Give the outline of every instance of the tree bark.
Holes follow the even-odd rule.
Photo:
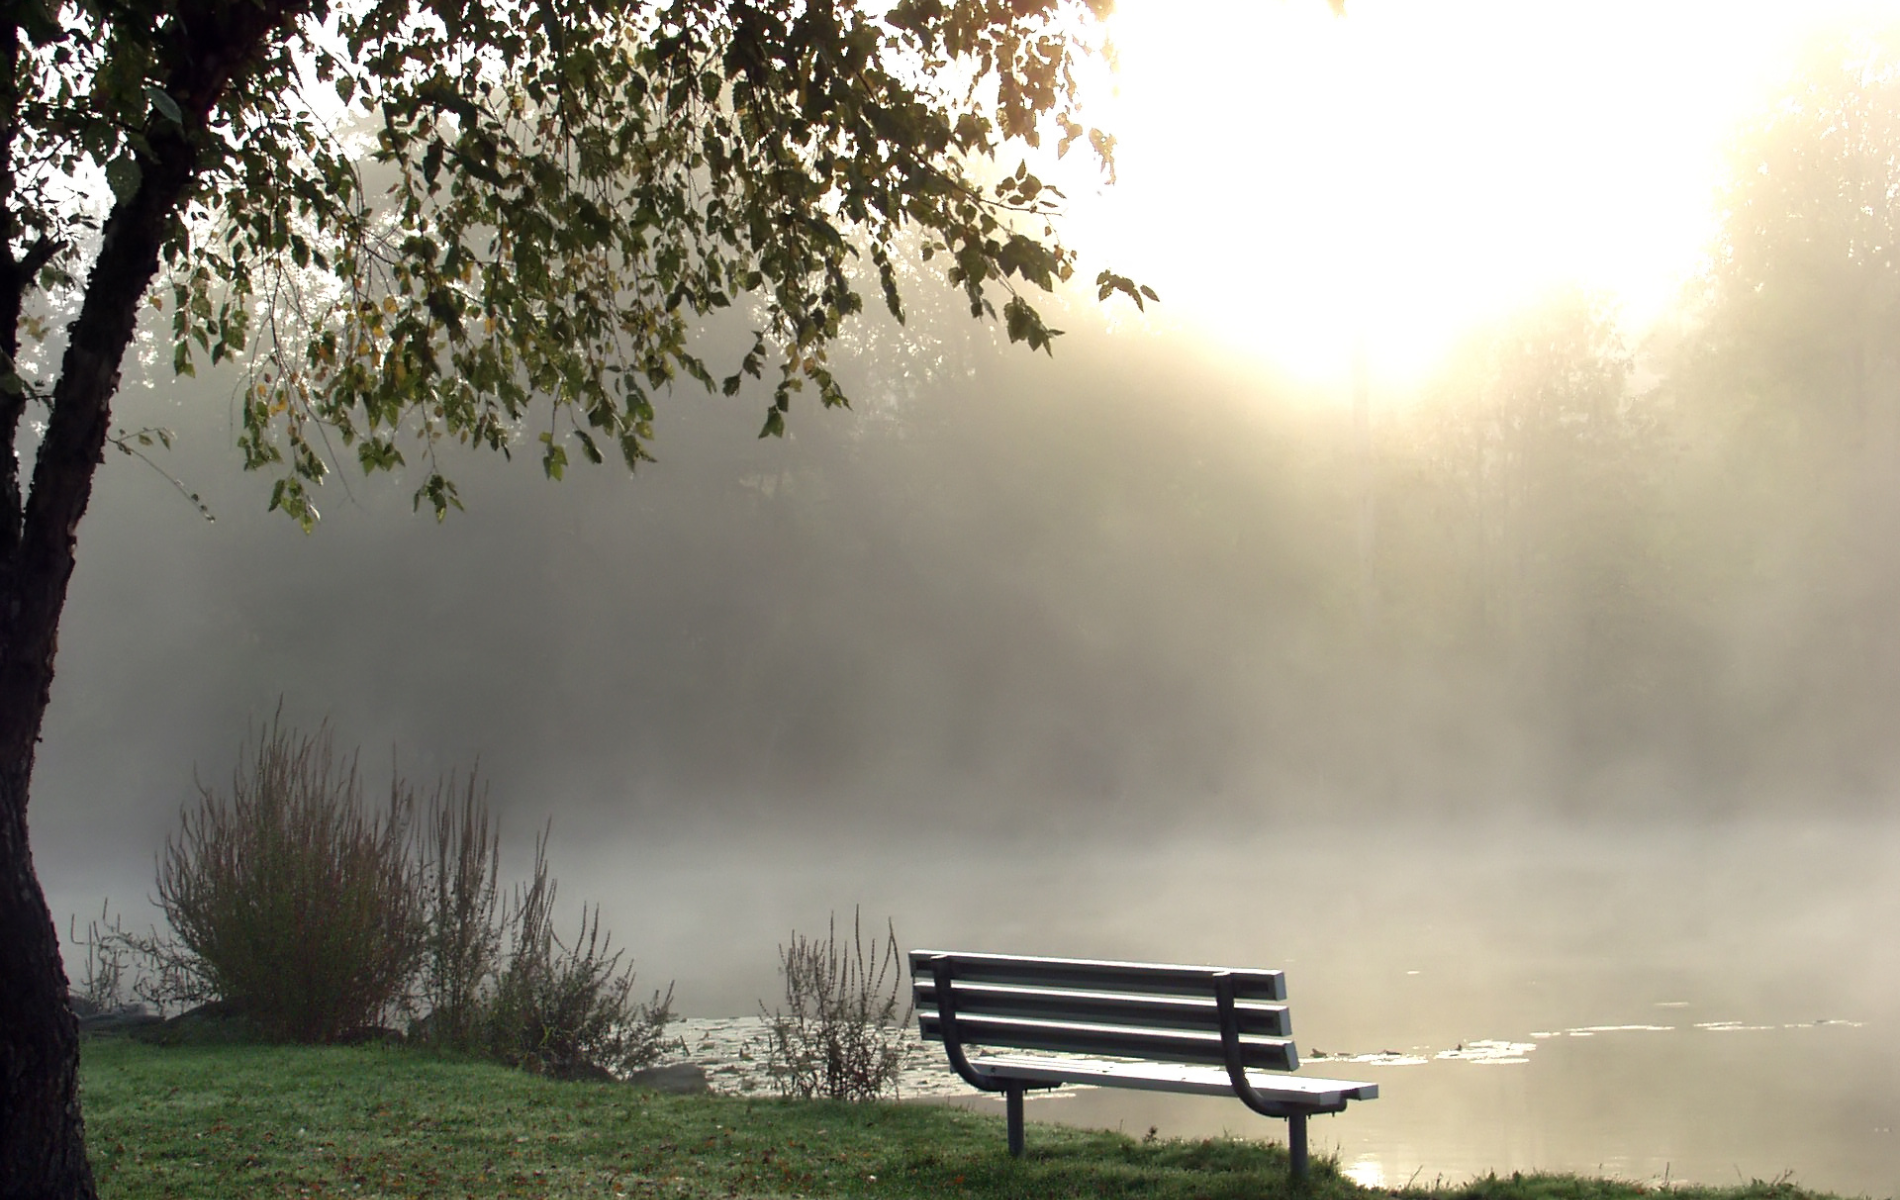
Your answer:
[[[69,1007],[58,936],[36,878],[27,839],[25,804],[31,762],[23,772],[10,762],[0,772],[0,1114],[0,1197],[11,1200],[97,1196],[84,1147],[78,1091],[78,1029]]]
[[[139,301],[155,274],[165,227],[191,178],[193,153],[182,139],[151,159],[140,191],[108,220],[84,303],[73,325],[17,540],[0,562],[0,1159],[0,1200],[96,1196],[85,1149],[77,1086],[78,1038],[56,931],[34,870],[26,820],[32,767],[53,678],[58,625],[75,560],[76,535],[102,455],[122,356],[132,337]]]
[[[123,356],[133,338],[140,303],[155,276],[164,242],[198,176],[200,153],[196,139],[205,137],[208,115],[234,81],[255,68],[262,49],[308,7],[300,0],[201,0],[172,14],[157,59],[166,91],[185,116],[180,124],[148,127],[138,188],[115,207],[104,227],[78,316],[72,324],[25,505],[17,506],[17,484],[0,506],[0,745],[0,1200],[89,1200],[97,1194],[86,1155],[78,1089],[79,1042],[55,928],[32,862],[26,816],[35,753],[51,692],[59,622],[75,561],[76,536],[104,450]]]
[[[58,626],[75,560],[76,536],[103,453],[122,357],[133,336],[139,302],[154,276],[168,223],[191,183],[196,155],[182,135],[161,141],[143,164],[142,186],[107,220],[80,314],[73,323],[24,510],[0,554],[0,1200],[36,1200],[97,1195],[86,1156],[78,1090],[79,1043],[56,931],[35,871],[28,839],[27,806],[35,754],[53,678]]]

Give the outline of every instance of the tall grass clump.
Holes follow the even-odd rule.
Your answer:
[[[221,999],[271,1037],[316,1043],[343,1039],[386,1024],[402,1005],[423,958],[429,917],[411,841],[412,796],[394,781],[386,808],[374,814],[365,806],[356,760],[336,755],[326,726],[313,735],[299,735],[274,720],[240,756],[227,795],[200,784],[198,805],[183,812],[179,832],[166,841],[157,876],[158,902],[177,940],[173,965],[188,983],[180,991]]]
[[[76,918],[69,923],[69,939],[85,954],[76,971],[69,969],[69,1006],[78,1017],[95,1017],[119,1011],[127,1004],[128,988],[136,986],[135,948],[125,933],[121,919],[110,914],[110,903],[102,903],[100,917],[90,921],[83,937],[78,934]]]
[[[134,991],[162,1011],[213,1000],[268,1039],[307,1042],[348,1040],[404,1023],[408,1039],[484,1055],[559,1077],[614,1074],[653,1064],[670,1044],[671,988],[636,1001],[632,964],[601,930],[599,908],[583,906],[577,937],[565,943],[554,932],[555,881],[547,869],[546,832],[536,839],[532,878],[501,899],[499,829],[476,773],[440,779],[419,820],[415,790],[393,773],[388,808],[372,814],[364,803],[356,759],[336,755],[326,727],[313,736],[294,734],[275,721],[241,752],[228,795],[200,785],[198,803],[183,812],[179,831],[165,843],[157,880],[159,902],[171,934],[138,938],[94,921],[79,944],[87,955],[73,1007],[98,1010],[120,996],[129,961],[136,967]]]
[[[901,1036],[909,1020],[909,1005],[899,1014],[903,972],[893,924],[887,920],[887,938],[881,945],[874,935],[867,948],[862,932],[860,914],[855,909],[851,942],[840,942],[833,913],[822,941],[792,932],[789,943],[780,947],[780,969],[785,1007],[768,1012],[759,1005],[767,1025],[765,1055],[768,1074],[781,1094],[794,1097],[863,1101],[894,1091],[902,1063]]]
[[[642,1003],[634,998],[635,972],[599,929],[599,907],[583,908],[577,936],[569,943],[558,939],[553,921],[557,882],[547,873],[545,832],[537,838],[531,880],[517,887],[501,923],[511,947],[486,1004],[487,1051],[495,1057],[536,1072],[565,1077],[626,1072],[653,1064],[669,1044],[665,1029],[671,1019],[672,987]]]
[[[462,788],[453,776],[438,785],[429,806],[420,847],[427,914],[418,1002],[424,1014],[414,1028],[429,1040],[458,1049],[474,1049],[485,1040],[493,982],[499,967],[504,927],[498,917],[499,837],[473,770]]]

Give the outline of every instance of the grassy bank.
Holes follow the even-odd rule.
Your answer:
[[[848,1105],[755,1098],[661,1096],[613,1084],[552,1082],[498,1066],[391,1049],[236,1046],[154,1047],[113,1036],[88,1040],[83,1057],[84,1104],[93,1161],[103,1198],[223,1199],[231,1196],[712,1198],[717,1197],[923,1197],[982,1200],[1024,1197],[1339,1198],[1397,1194],[1362,1190],[1319,1162],[1305,1186],[1293,1185],[1278,1148],[1228,1141],[1144,1143],[1121,1135],[1038,1125],[1024,1161],[1006,1156],[1000,1117],[935,1106],[895,1104]],[[1569,1177],[1527,1176],[1483,1181],[1425,1195],[1439,1197],[1606,1200],[1654,1191],[1631,1184]],[[1671,1195],[1728,1200],[1814,1197],[1784,1183],[1721,1189],[1670,1188]]]

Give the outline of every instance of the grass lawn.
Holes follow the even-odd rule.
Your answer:
[[[844,1104],[714,1096],[662,1096],[615,1084],[550,1081],[487,1063],[382,1047],[156,1046],[108,1035],[84,1042],[83,1097],[91,1155],[101,1195],[108,1200],[150,1197],[180,1200],[260,1196],[709,1198],[716,1197],[939,1197],[963,1200],[1044,1197],[1240,1198],[1386,1196],[1402,1193],[1361,1189],[1318,1160],[1304,1186],[1292,1183],[1279,1148],[1228,1140],[1142,1142],[1117,1134],[1038,1124],[1025,1160],[1008,1158],[1000,1116],[920,1104]],[[1566,1176],[1522,1176],[1405,1194],[1436,1197],[1608,1200],[1654,1192],[1639,1185]],[[1673,1196],[1731,1200],[1816,1197],[1782,1182],[1736,1188],[1669,1188]]]

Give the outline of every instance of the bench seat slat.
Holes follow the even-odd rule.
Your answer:
[[[1214,974],[1225,971],[1234,978],[1238,999],[1280,1001],[1287,998],[1281,971],[1177,964],[1151,964],[1099,960],[1032,958],[1011,955],[959,953],[915,949],[909,954],[913,977],[929,977],[932,958],[942,953],[951,960],[956,980],[983,983],[1063,987],[1112,992],[1123,988],[1151,993],[1208,996]]]
[[[1136,1058],[1153,1058],[1179,1063],[1221,1064],[1225,1061],[1219,1033],[1147,1029],[1022,1018],[957,1013],[958,1038],[965,1044]],[[1242,1064],[1249,1069],[1288,1071],[1298,1069],[1297,1053],[1290,1041],[1246,1038],[1241,1043]],[[920,1014],[920,1032],[926,1040],[942,1040],[941,1025],[934,1011]]]
[[[962,1016],[987,1015],[1025,1017],[1051,1017],[1107,1024],[1195,1030],[1218,1030],[1219,1014],[1213,998],[1139,995],[962,983],[954,985],[957,1012]],[[1241,1034],[1286,1038],[1292,1032],[1286,1006],[1247,1002],[1236,1005]],[[915,1009],[936,1010],[935,980],[920,978],[914,987]]]
[[[978,1073],[998,1078],[1020,1079],[1032,1082],[1085,1084],[1232,1097],[1233,1087],[1224,1070],[1169,1063],[1133,1063],[1087,1058],[1044,1058],[1035,1056],[982,1054],[971,1057],[970,1064]],[[1346,1101],[1377,1099],[1379,1086],[1374,1083],[1250,1071],[1247,1078],[1255,1090],[1269,1099],[1303,1107],[1326,1108],[1343,1105]]]
[[[945,1044],[952,1069],[977,1089],[1005,1095],[1010,1155],[1023,1156],[1024,1095],[1029,1089],[1075,1084],[1237,1097],[1258,1114],[1287,1120],[1289,1165],[1296,1180],[1306,1175],[1308,1117],[1343,1111],[1350,1101],[1377,1098],[1378,1084],[1295,1075],[1300,1063],[1290,1035],[1284,978],[1280,971],[917,950],[908,955],[920,1034]]]

